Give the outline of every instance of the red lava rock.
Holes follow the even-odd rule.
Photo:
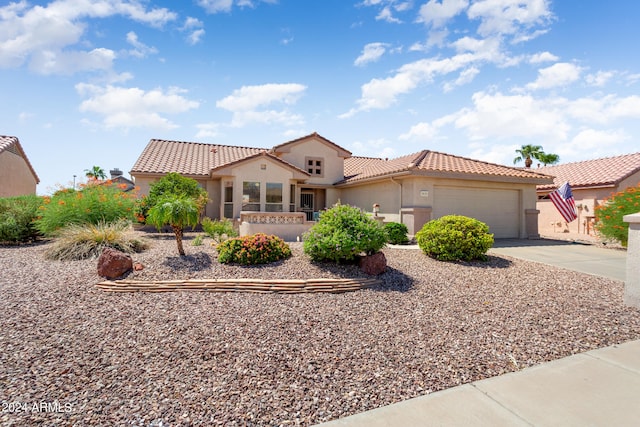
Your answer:
[[[374,254],[360,258],[359,262],[359,266],[362,271],[366,274],[371,275],[377,275],[382,274],[386,270],[387,262],[385,255],[381,251]]]
[[[114,279],[122,276],[133,268],[133,264],[131,256],[123,252],[110,248],[103,249],[103,251],[98,260],[97,270],[99,275],[108,279]]]
[[[139,262],[135,262],[133,265],[133,269],[136,271],[140,271],[144,269],[144,265],[143,264]]]

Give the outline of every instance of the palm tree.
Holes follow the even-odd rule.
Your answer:
[[[544,154],[538,156],[538,160],[542,162],[544,166],[556,164],[560,161],[559,155],[555,154],[548,154],[544,153]]]
[[[148,212],[146,220],[147,223],[153,225],[159,230],[166,224],[170,225],[175,235],[178,249],[180,256],[185,256],[182,240],[183,240],[184,227],[189,226],[194,227],[198,224],[200,211],[197,201],[193,198],[180,195],[167,195],[157,202]]]
[[[519,149],[515,150],[518,155],[513,162],[515,164],[523,160],[525,161],[525,167],[530,168],[532,163],[532,159],[539,159],[540,156],[545,154],[541,146],[528,144],[523,146]]]
[[[88,178],[96,180],[100,179],[102,180],[106,179],[107,176],[105,172],[101,167],[97,166],[94,166],[90,169],[85,169],[85,176]]]

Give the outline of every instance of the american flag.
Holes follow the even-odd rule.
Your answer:
[[[571,222],[577,218],[576,206],[569,183],[565,182],[563,185],[549,194],[551,200],[560,213],[567,222]]]

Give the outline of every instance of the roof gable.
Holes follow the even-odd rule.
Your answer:
[[[11,152],[22,157],[29,168],[35,178],[37,184],[40,180],[22,147],[20,143],[18,138],[14,136],[6,136],[0,135],[0,154],[6,151]]]
[[[640,172],[640,152],[629,154],[584,161],[568,163],[559,165],[540,167],[535,170],[548,175],[554,176],[554,180],[553,184],[538,185],[537,190],[542,191],[552,189],[568,181],[573,188],[614,187],[622,181],[635,173]]]
[[[516,168],[428,150],[418,152],[388,160],[384,159],[353,157],[345,160],[345,179],[342,183],[348,183],[379,178],[383,176],[397,174],[402,172],[436,176],[443,174],[474,177],[483,176],[501,177],[522,180],[531,180],[542,183],[551,181],[551,177],[540,173],[520,168]]]
[[[299,178],[304,179],[310,176],[307,172],[288,162],[264,150],[262,150],[255,154],[233,161],[212,169],[212,174],[226,174],[230,168],[234,167],[247,162],[265,158],[274,162],[285,168],[293,171]]]
[[[346,158],[350,157],[352,153],[329,140],[323,137],[316,132],[275,146],[270,150],[273,154],[284,153],[290,152],[292,146],[304,143],[310,140],[315,140],[319,141],[324,144],[337,151],[339,157],[343,157]]]

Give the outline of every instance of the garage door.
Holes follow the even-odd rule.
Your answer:
[[[432,218],[438,218],[445,215],[455,214],[475,218],[487,224],[496,238],[519,238],[519,191],[515,190],[472,188],[437,186],[434,189],[434,198]]]

